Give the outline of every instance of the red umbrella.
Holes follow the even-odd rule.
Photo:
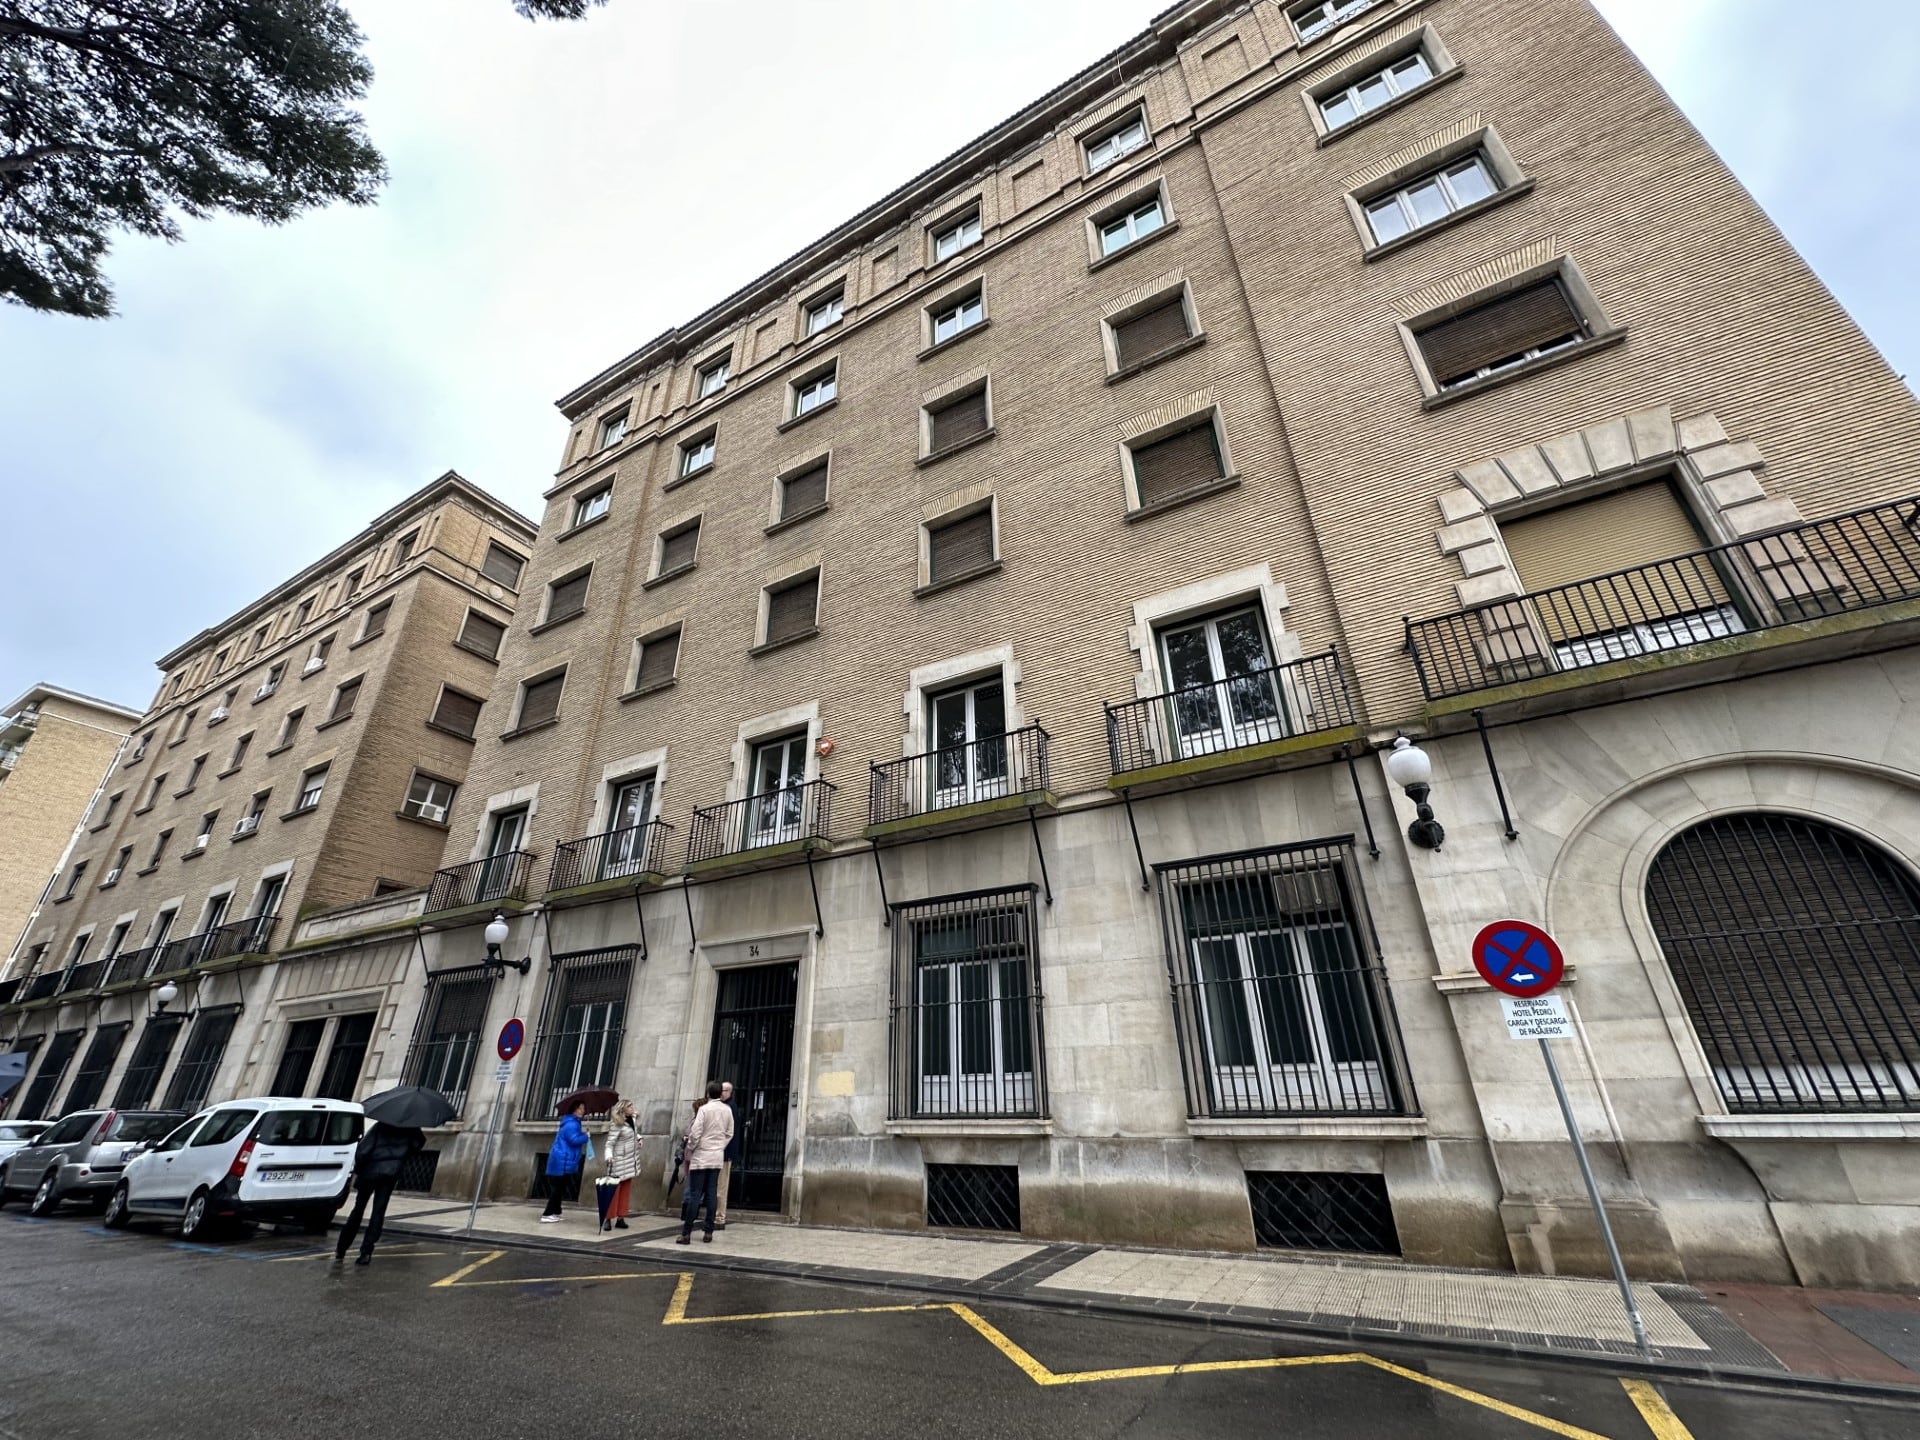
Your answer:
[[[561,1099],[556,1106],[556,1115],[566,1115],[584,1103],[590,1116],[599,1116],[607,1114],[618,1100],[618,1091],[604,1087],[586,1087]]]

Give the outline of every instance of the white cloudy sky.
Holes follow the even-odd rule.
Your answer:
[[[377,208],[316,213],[278,231],[230,220],[193,225],[180,246],[122,241],[110,262],[122,314],[92,323],[0,308],[0,577],[0,703],[42,679],[144,706],[156,680],[152,660],[353,534],[371,517],[450,467],[533,514],[564,437],[550,400],[669,325],[688,318],[1140,30],[1168,0],[977,0],[959,9],[882,0],[616,0],[583,24],[528,26],[501,0],[350,0],[379,72],[366,111],[393,178]],[[1920,98],[1910,60],[1920,49],[1920,4],[1887,0],[1599,0],[1600,5],[1902,372],[1920,371],[1920,293],[1908,276],[1920,194]]]

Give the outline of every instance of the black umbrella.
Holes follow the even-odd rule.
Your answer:
[[[361,1103],[367,1118],[398,1128],[430,1128],[444,1124],[455,1116],[456,1110],[440,1091],[418,1086],[400,1086],[369,1097]]]
[[[555,1114],[561,1116],[569,1114],[578,1106],[584,1104],[589,1115],[606,1115],[619,1100],[618,1091],[605,1087],[591,1086],[576,1091],[557,1102]]]
[[[16,1051],[0,1056],[0,1098],[6,1097],[23,1081],[31,1057],[32,1051]]]

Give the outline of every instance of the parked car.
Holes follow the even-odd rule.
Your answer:
[[[52,1127],[54,1122],[35,1120],[0,1121],[0,1162],[4,1160]]]
[[[265,1221],[298,1223],[310,1234],[324,1233],[346,1198],[364,1118],[359,1104],[328,1099],[265,1097],[231,1101],[193,1116],[129,1162],[111,1195],[103,1223],[118,1229],[140,1216],[176,1220],[183,1239],[202,1237],[221,1221]]]
[[[49,1215],[68,1199],[86,1200],[103,1210],[131,1155],[144,1144],[164,1136],[185,1117],[182,1111],[84,1110],[64,1117],[0,1164],[0,1203],[13,1194],[30,1194],[29,1210],[36,1215]]]

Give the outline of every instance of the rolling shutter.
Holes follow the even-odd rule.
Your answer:
[[[987,393],[984,388],[930,412],[929,454],[937,453],[984,433],[988,428]]]
[[[590,570],[556,583],[551,587],[549,607],[546,619],[550,623],[578,614],[583,610],[590,578]]]
[[[790,477],[783,482],[781,519],[786,520],[808,513],[825,505],[827,500],[828,465],[823,462],[798,475]]]
[[[522,558],[497,544],[490,543],[481,568],[486,577],[508,588],[517,588],[524,565]]]
[[[496,657],[505,632],[505,627],[499,623],[474,611],[468,611],[457,641],[462,647],[478,652],[490,658]]]
[[[1519,356],[1526,351],[1582,334],[1585,327],[1557,279],[1549,279],[1506,295],[1418,333],[1417,339],[1435,382],[1442,387],[1459,382],[1484,367]]]
[[[636,689],[664,683],[674,677],[680,633],[676,630],[645,641],[642,646],[640,664],[635,684]]]
[[[432,718],[435,725],[470,738],[474,734],[482,707],[482,701],[451,689],[443,689]]]
[[[519,724],[519,728],[524,729],[550,721],[556,718],[565,677],[564,672],[525,685]]]
[[[694,563],[699,537],[699,524],[695,523],[662,538],[661,555],[659,573],[663,576],[690,566]]]
[[[812,576],[801,582],[770,594],[769,598],[766,643],[770,644],[804,634],[815,627],[818,595],[818,576]]]
[[[936,583],[990,564],[993,560],[992,514],[990,508],[929,530],[929,583]]]
[[[1114,326],[1113,331],[1118,368],[1126,369],[1177,345],[1190,338],[1182,295],[1177,292],[1152,308]]]
[[[365,640],[374,638],[384,633],[391,608],[390,600],[374,607],[367,612],[363,633],[361,639]]]
[[[1145,507],[1220,478],[1222,473],[1218,449],[1211,420],[1203,420],[1197,426],[1132,450],[1139,506]]]

